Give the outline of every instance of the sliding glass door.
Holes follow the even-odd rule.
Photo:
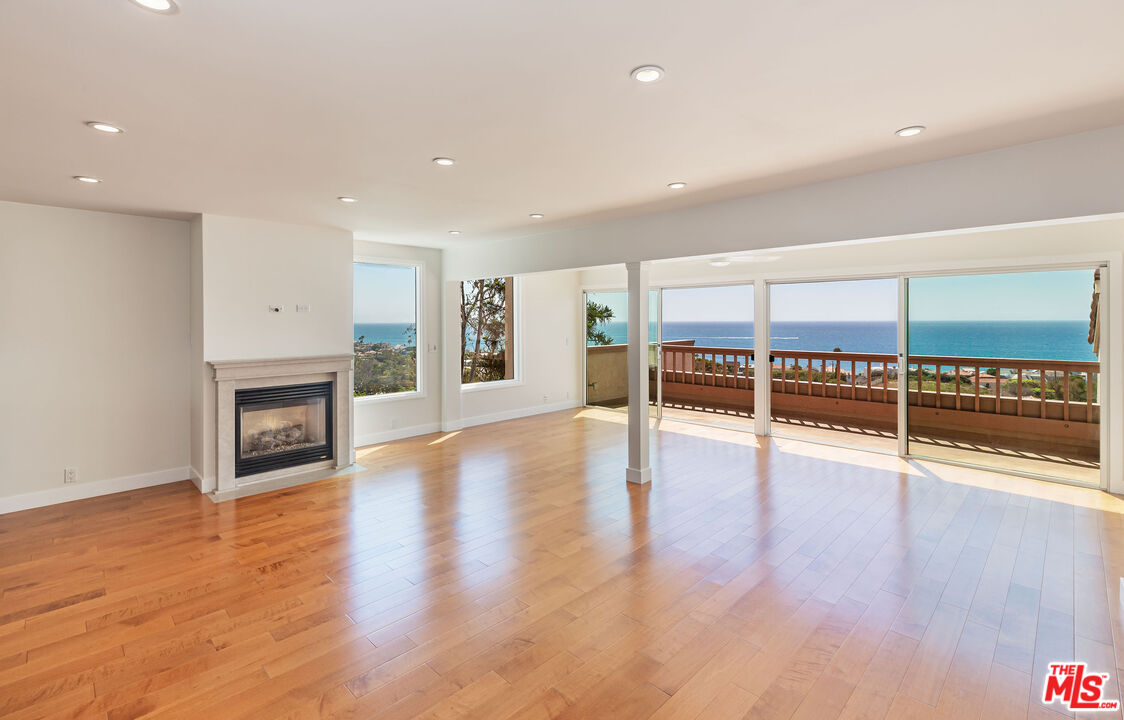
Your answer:
[[[1093,485],[1100,485],[1100,368],[1099,277],[1096,269],[918,277],[907,280],[908,452],[912,455]]]
[[[585,405],[618,410],[628,409],[628,373],[627,354],[628,332],[628,293],[624,291],[584,292],[586,315]],[[649,294],[649,404],[653,415],[658,414],[658,376],[659,290],[651,290]]]
[[[898,280],[894,278],[769,284],[770,421],[773,435],[893,453],[898,453]]]
[[[662,290],[661,356],[660,391],[662,402],[662,417],[753,431],[754,379],[754,291],[752,283],[720,286],[666,288]]]

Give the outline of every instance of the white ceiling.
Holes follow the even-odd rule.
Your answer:
[[[0,199],[176,217],[205,212],[348,228],[369,239],[441,246],[504,238],[700,203],[1013,144],[1124,122],[1124,4],[1117,0],[944,0],[730,0],[725,2],[648,0],[514,0],[399,2],[368,0],[179,0],[181,11],[172,17],[145,11],[127,0],[2,0],[0,12]],[[645,87],[628,78],[631,68],[649,62],[667,68],[665,80]],[[112,137],[85,128],[87,119],[119,124],[127,134]],[[920,137],[899,139],[892,130],[915,123],[930,126]],[[457,158],[457,166],[441,169],[429,161],[440,154]],[[71,181],[76,173],[102,177],[100,186]],[[676,179],[690,183],[685,191],[665,188]],[[338,195],[355,195],[361,202],[344,206]]]

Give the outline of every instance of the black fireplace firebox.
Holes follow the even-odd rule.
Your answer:
[[[332,424],[332,382],[235,390],[235,478],[332,459],[334,455]]]

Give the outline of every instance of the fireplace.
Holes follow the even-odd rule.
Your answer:
[[[238,389],[234,397],[235,478],[332,459],[334,455],[333,440],[333,390],[331,381],[307,384]]]

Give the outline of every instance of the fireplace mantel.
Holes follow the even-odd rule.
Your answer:
[[[215,385],[215,472],[216,484],[213,499],[221,500],[236,496],[239,490],[248,486],[284,479],[291,482],[296,476],[308,474],[311,480],[323,475],[323,470],[345,468],[353,462],[353,448],[351,436],[352,355],[323,356],[217,361],[209,361]],[[333,422],[334,458],[322,462],[235,478],[235,456],[237,452],[235,433],[235,390],[321,382],[333,382]]]

